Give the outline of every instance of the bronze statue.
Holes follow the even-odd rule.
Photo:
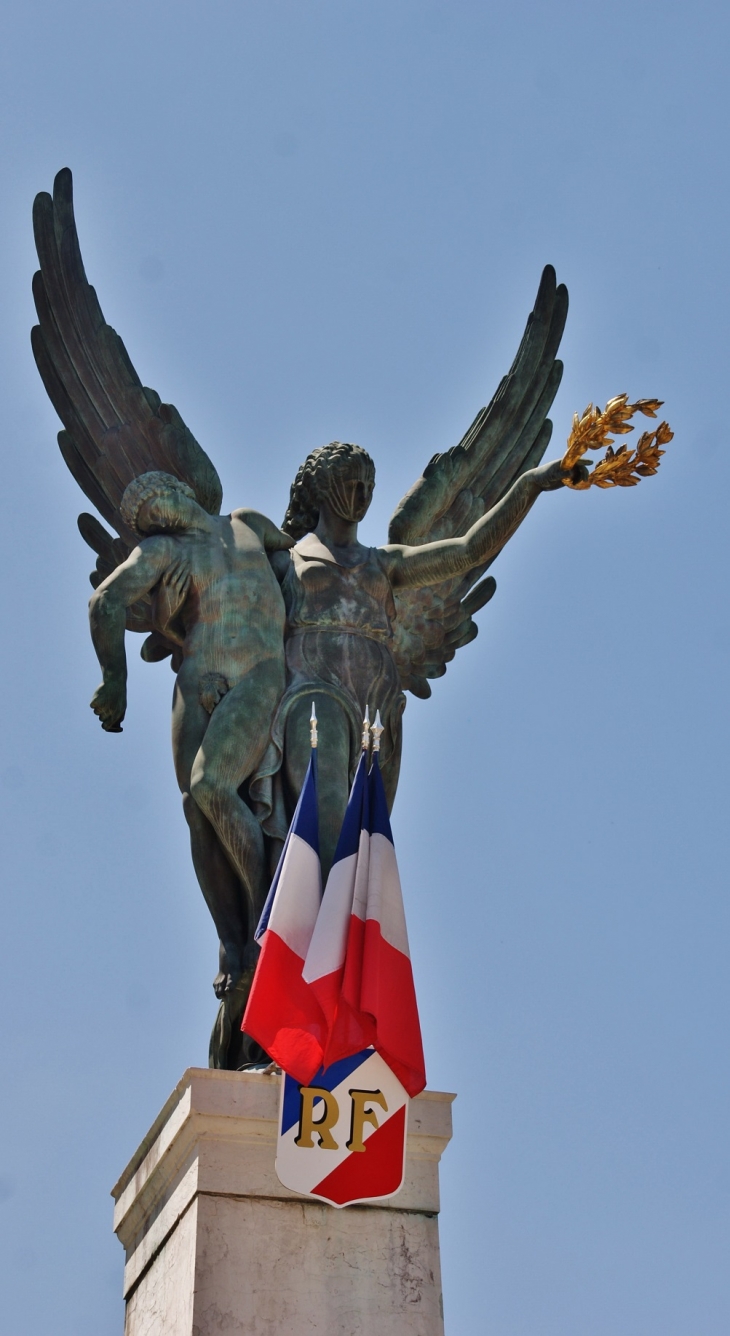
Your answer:
[[[44,384],[64,425],[58,442],[69,469],[117,538],[88,513],[78,517],[81,534],[98,555],[91,606],[92,634],[105,678],[91,704],[106,731],[120,731],[125,709],[124,629],[147,632],[141,657],[154,661],[170,656],[177,679],[173,712],[175,765],[191,835],[194,867],[220,937],[220,967],[214,986],[222,1002],[211,1045],[211,1063],[236,1067],[254,1053],[237,1031],[255,964],[252,931],[307,769],[312,700],[320,721],[320,832],[323,876],[329,868],[359,753],[364,707],[379,708],[384,726],[380,762],[391,807],[398,783],[405,690],[425,699],[457,650],[477,637],[474,616],[494,594],[496,581],[485,573],[542,491],[591,485],[582,454],[610,442],[609,431],[624,433],[635,410],[654,417],[659,401],[612,400],[603,415],[591,407],[575,424],[565,459],[541,464],[553,427],[547,416],[561,380],[562,365],[556,356],[567,316],[568,294],[547,266],[512,369],[456,447],[435,456],[392,515],[387,545],[365,549],[356,531],[370,504],[376,474],[370,456],[358,446],[336,441],[311,453],[296,475],[282,529],[252,510],[220,516],[221,490],[217,472],[174,408],[141,383],[119,337],[106,322],[83,268],[73,214],[71,172],[64,168],[55,179],[53,196],[38,194],[33,215],[40,268],[33,281],[39,324],[33,331],[33,349]],[[670,431],[665,425],[642,438],[636,455],[610,451],[595,471],[598,486],[630,485],[655,469]]]
[[[127,609],[148,595],[153,601],[153,619],[161,634],[181,651],[173,699],[172,739],[175,770],[190,831],[193,865],[220,938],[220,968],[213,985],[219,997],[236,985],[245,968],[255,965],[250,925],[258,922],[268,889],[263,834],[259,823],[238,791],[256,769],[266,745],[272,716],[284,689],[284,602],[269,560],[270,553],[291,548],[293,540],[256,511],[236,510],[229,516],[211,516],[197,503],[192,488],[165,472],[148,472],[129,484],[120,500],[120,515],[130,529],[142,536],[139,545],[97,588],[90,601],[91,632],[104,679],[90,703],[106,731],[120,731],[126,708],[125,626]]]
[[[427,679],[443,675],[457,648],[473,639],[477,629],[471,614],[493,595],[495,583],[490,577],[464,598],[520,524],[541,491],[561,487],[566,472],[559,461],[518,471],[515,463],[496,503],[489,507],[481,495],[440,487],[439,500],[445,512],[436,518],[428,512],[428,489],[419,498],[417,485],[390,522],[391,543],[379,548],[365,548],[357,541],[357,529],[371,502],[376,470],[369,455],[358,446],[336,442],[314,452],[298,472],[283,529],[299,540],[289,553],[272,553],[271,562],[281,581],[287,615],[286,651],[287,687],[272,725],[272,744],[253,787],[260,795],[269,771],[281,764],[283,776],[280,825],[275,825],[273,787],[264,821],[271,833],[282,837],[309,760],[309,708],[314,699],[322,738],[327,740],[319,753],[320,853],[325,878],[331,863],[359,753],[364,705],[378,707],[385,730],[381,742],[381,768],[390,806],[395,798],[401,754],[401,722],[405,701],[403,686],[421,696],[431,695]],[[443,458],[445,474],[452,476],[460,460],[458,450]],[[440,463],[436,460],[424,482],[431,483]],[[579,465],[567,475],[579,477]]]

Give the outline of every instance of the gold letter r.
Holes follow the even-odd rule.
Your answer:
[[[323,1088],[313,1087],[300,1087],[301,1104],[299,1126],[299,1134],[295,1139],[295,1145],[305,1148],[314,1148],[313,1134],[318,1136],[319,1147],[337,1151],[338,1147],[330,1130],[338,1122],[339,1110],[337,1100],[332,1092]],[[322,1117],[315,1122],[313,1115],[315,1101],[322,1099],[324,1103],[324,1112]]]

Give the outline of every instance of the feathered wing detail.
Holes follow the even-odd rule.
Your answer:
[[[213,515],[219,513],[222,497],[221,484],[214,466],[172,405],[162,404],[156,392],[142,385],[120,337],[106,322],[94,290],[86,278],[74,219],[71,172],[65,168],[55,177],[53,197],[43,192],[36,197],[33,214],[36,245],[41,266],[32,283],[39,323],[31,332],[33,352],[48,395],[65,427],[57,439],[65,462],[89,500],[120,536],[116,540],[91,515],[80,516],[79,527],[83,537],[100,557],[91,584],[98,584],[128,553],[139,539],[123,522],[118,507],[127,484],[144,472],[158,470],[173,474],[192,487],[201,506]],[[152,630],[151,610],[147,601],[130,610],[129,629]]]
[[[444,454],[433,455],[422,476],[399,503],[389,525],[389,542],[418,545],[443,538],[461,536],[504,496],[518,476],[540,463],[550,439],[553,426],[547,416],[560,384],[563,366],[556,356],[567,317],[568,295],[565,285],[557,286],[554,268],[546,266],[515,360],[489,405],[481,410],[459,444]],[[458,648],[474,639],[479,630],[472,617],[491,597],[496,587],[493,577],[482,578],[490,562],[460,577],[423,589],[397,589],[395,595],[397,613],[394,650],[404,688],[425,699],[432,693],[427,679],[442,676]]]

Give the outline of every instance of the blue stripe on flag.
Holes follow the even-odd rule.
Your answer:
[[[369,776],[369,798],[370,802],[369,821],[367,828],[371,834],[379,833],[384,836],[393,844],[393,839],[382,777],[379,767],[378,753],[374,753],[372,765]]]
[[[327,1068],[321,1068],[307,1085],[321,1088],[331,1091],[361,1065],[372,1056],[373,1048],[368,1048],[334,1063]],[[301,1084],[287,1074],[285,1081],[281,1126],[282,1135],[298,1122],[300,1117],[300,1094]]]
[[[367,753],[363,750],[357,769],[347,806],[333,861],[335,863],[357,853],[359,848],[361,830],[367,827],[367,789]]]
[[[317,751],[314,747],[311,752],[310,760],[305,779],[290,829],[291,833],[297,835],[311,846],[315,853],[319,856],[318,816],[317,797]]]
[[[268,926],[285,857],[291,836],[295,833],[310,846],[319,857],[317,780],[317,750],[312,748],[308,768],[294,815],[259,922],[254,937],[257,942],[261,940]]]

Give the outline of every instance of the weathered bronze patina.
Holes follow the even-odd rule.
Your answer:
[[[273,551],[291,548],[293,540],[257,512],[238,510],[227,516],[211,516],[198,504],[190,487],[165,472],[147,472],[127,486],[119,507],[124,522],[142,538],[126,560],[99,584],[90,602],[91,634],[104,677],[90,704],[106,731],[120,731],[126,708],[125,626],[127,609],[146,596],[152,600],[152,618],[167,641],[176,644],[177,675],[173,700],[172,739],[176,774],[190,831],[193,864],[220,938],[220,969],[213,985],[220,998],[238,982],[245,968],[255,965],[250,927],[258,922],[268,887],[262,827],[239,792],[261,761],[272,716],[285,686],[283,640],[285,616],[283,599],[269,559]]]
[[[282,529],[250,509],[220,516],[221,486],[214,467],[175,409],[142,385],[116,332],[107,324],[84,272],[73,214],[71,172],[61,171],[52,195],[38,195],[33,222],[41,268],[33,281],[39,324],[33,331],[33,350],[44,383],[64,425],[58,439],[64,459],[84,492],[117,536],[87,513],[78,518],[81,534],[98,555],[91,606],[92,632],[104,678],[91,703],[106,731],[120,731],[126,705],[124,630],[147,632],[141,655],[151,661],[170,656],[177,678],[173,711],[174,764],[190,829],[194,867],[220,937],[220,968],[214,984],[222,1002],[211,1042],[211,1063],[235,1068],[255,1055],[237,1031],[255,963],[253,937],[258,911],[301,787],[309,756],[312,701],[319,717],[321,850],[324,876],[331,861],[359,751],[364,707],[379,708],[383,723],[381,766],[391,805],[397,789],[406,690],[425,698],[456,652],[478,635],[474,616],[496,591],[488,568],[543,491],[584,483],[588,471],[578,458],[541,464],[553,428],[548,416],[563,369],[556,357],[567,314],[568,294],[547,266],[512,369],[456,447],[434,458],[394,512],[386,545],[368,549],[356,535],[371,500],[376,473],[370,456],[357,445],[334,441],[309,455],[295,479]]]

